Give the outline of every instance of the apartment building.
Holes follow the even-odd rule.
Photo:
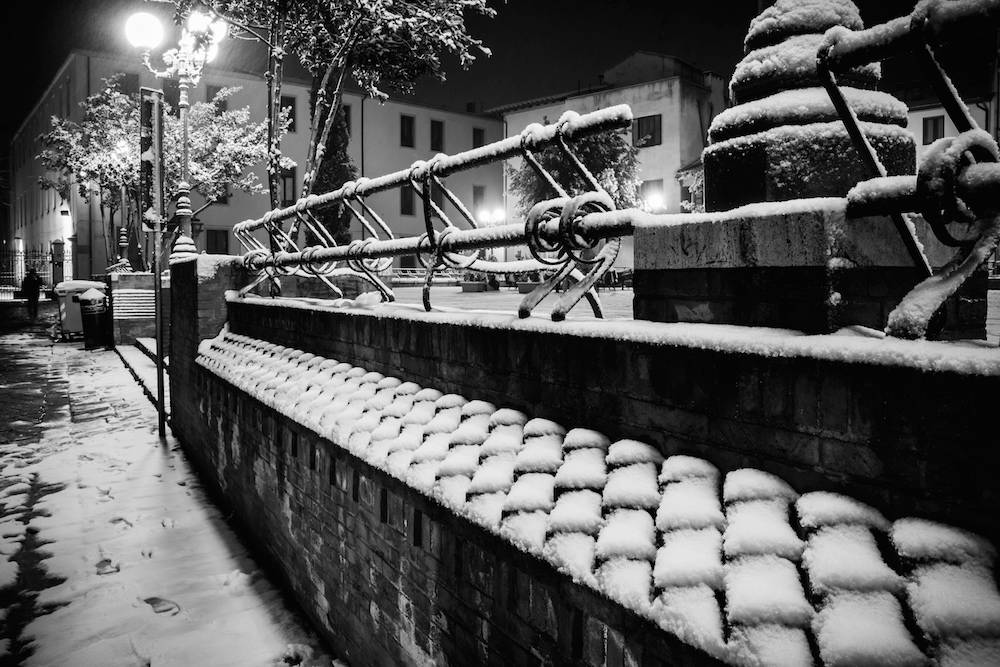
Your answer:
[[[48,131],[52,115],[79,120],[83,113],[78,103],[102,89],[102,80],[123,72],[122,88],[135,93],[141,86],[163,88],[168,101],[176,100],[176,87],[147,73],[136,56],[74,50],[68,57],[37,104],[24,120],[10,144],[12,216],[8,246],[25,250],[48,250],[53,240],[64,239],[72,269],[66,272],[80,278],[103,272],[115,257],[108,258],[106,234],[97,202],[86,203],[73,188],[69,201],[62,201],[54,191],[43,191],[37,183],[44,170],[36,157],[40,150],[39,136]],[[395,171],[440,152],[455,153],[502,138],[502,125],[497,116],[456,112],[394,100],[381,104],[349,90],[343,99],[350,133],[348,152],[360,175],[372,177]],[[234,192],[226,201],[216,203],[198,215],[194,225],[198,248],[213,253],[238,253],[241,249],[230,232],[234,223],[259,217],[270,207],[266,196]],[[309,81],[303,77],[285,76],[281,103],[290,109],[293,122],[282,144],[283,153],[299,164],[282,176],[283,202],[292,203],[300,191],[309,135]],[[250,107],[253,120],[262,120],[266,114],[267,87],[260,75],[208,67],[190,97],[192,102],[211,99],[221,87],[237,87],[241,89],[228,100],[229,108]],[[447,186],[474,211],[492,211],[502,205],[502,165],[494,163],[449,176]],[[409,191],[389,191],[369,197],[368,204],[389,224],[397,236],[417,235],[424,230],[420,201]],[[403,257],[398,262],[403,266],[415,266],[415,257]],[[362,236],[360,224],[351,227],[356,239]],[[266,184],[266,171],[258,166],[258,175]],[[201,204],[196,194],[192,198],[195,209]],[[452,206],[445,202],[446,214]]]

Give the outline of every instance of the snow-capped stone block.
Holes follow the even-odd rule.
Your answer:
[[[551,420],[540,418],[533,418],[524,424],[524,434],[525,438],[550,435],[564,436],[566,433],[566,428]]]
[[[540,473],[529,473],[519,477],[511,487],[507,495],[503,508],[505,512],[516,512],[540,510],[547,512],[553,508],[554,480],[553,475]]]
[[[475,471],[469,491],[471,493],[484,493],[505,492],[513,485],[514,471],[514,458],[509,455],[496,455],[483,460]]]
[[[778,0],[751,20],[744,44],[748,51],[780,40],[792,35],[811,33],[820,34],[834,26],[843,26],[853,30],[859,30],[865,27],[856,5],[850,0]]]
[[[716,657],[724,658],[729,655],[723,636],[723,627],[722,616],[714,591],[706,585],[667,588],[651,603],[650,616],[660,627]]]
[[[465,475],[458,475],[447,477],[439,477],[436,486],[436,497],[446,506],[458,509],[462,507],[466,502],[467,492],[471,481],[469,477]]]
[[[461,406],[461,415],[465,418],[471,417],[475,415],[485,415],[487,428],[490,422],[490,417],[496,410],[496,406],[489,402],[477,399],[468,402]]]
[[[442,408],[439,405],[439,410],[431,420],[426,424],[424,429],[426,434],[435,434],[439,433],[449,435],[457,429],[461,422],[460,408],[456,407]]]
[[[775,475],[758,469],[746,468],[729,472],[726,476],[723,487],[723,498],[726,504],[750,500],[773,499],[783,498],[789,501],[797,500],[798,494],[787,482]]]
[[[655,539],[655,532],[652,519],[647,511],[640,510],[619,509],[607,516],[604,524],[599,533],[597,543],[597,557],[604,559],[621,558],[653,560],[656,554]]]
[[[736,626],[732,629],[731,642],[742,653],[748,653],[756,658],[758,664],[770,667],[799,667],[813,664],[813,658],[806,633],[801,628],[789,627],[777,624],[762,624],[764,625]]]
[[[437,473],[439,478],[460,475],[471,477],[476,473],[479,466],[479,445],[472,445],[462,444],[458,445],[451,445],[445,457],[442,461]]]
[[[899,603],[891,593],[880,592],[876,593],[839,593],[830,597],[816,616],[813,626],[822,659],[826,665],[834,666],[875,665],[927,665],[927,659],[913,642],[905,627]]]
[[[411,424],[423,426],[430,422],[436,414],[436,407],[432,401],[415,401],[409,411],[401,417],[402,422],[407,425]]]
[[[812,618],[814,611],[803,592],[796,566],[789,560],[775,556],[744,557],[726,565],[724,577],[727,600],[727,617],[730,622],[748,625],[756,625],[772,623],[795,627],[807,627]]]
[[[430,388],[422,388],[414,394],[414,400],[418,402],[425,401],[435,402],[443,396],[442,392],[436,389]]]
[[[603,434],[595,430],[584,428],[574,428],[566,433],[563,442],[563,446],[565,450],[583,449],[597,449],[606,452],[610,444],[610,439]]]
[[[936,564],[919,567],[915,570],[907,587],[909,601],[918,625],[928,635],[940,637],[1000,636],[1000,597],[992,571],[979,564],[954,565],[950,564]]]
[[[823,491],[804,493],[795,503],[800,525],[804,528],[810,529],[843,524],[860,525],[886,532],[890,524],[882,514],[870,506],[847,496],[840,494]]]
[[[508,425],[493,425],[490,433],[482,445],[481,456],[486,457],[501,454],[515,454],[523,447],[523,428],[515,423]]]
[[[718,468],[706,460],[688,455],[674,455],[669,457],[663,462],[658,480],[662,484],[685,480],[691,478],[702,478],[716,480],[720,477]]]
[[[596,448],[566,450],[565,457],[555,476],[555,483],[558,488],[565,489],[603,489],[607,479],[607,474],[604,451]]]
[[[774,555],[793,560],[799,560],[805,545],[789,524],[787,502],[781,499],[740,502],[729,506],[727,514],[727,525],[724,535],[724,552],[728,558],[755,555]]]
[[[420,447],[415,450],[413,457],[413,463],[422,463],[432,461],[440,462],[448,453],[450,436],[446,433],[437,433],[426,436]]]
[[[595,557],[595,541],[592,536],[580,533],[558,533],[553,535],[546,541],[543,551],[544,557],[559,569],[572,577],[574,581],[597,588],[598,584],[593,572]]]
[[[489,435],[488,424],[489,418],[487,414],[480,413],[466,418],[461,423],[458,428],[453,431],[450,438],[450,442],[452,446],[461,445],[479,445],[483,443]]]
[[[563,455],[560,436],[552,435],[530,437],[526,440],[524,445],[517,453],[515,461],[515,471],[519,473],[536,472],[555,473],[562,463]]]
[[[520,411],[509,408],[502,408],[495,411],[490,418],[490,428],[494,429],[499,426],[523,426],[529,419],[527,415]]]
[[[1000,638],[973,638],[969,639],[954,639],[944,642],[939,646],[937,654],[937,662],[940,667],[974,667],[1000,665]]]
[[[549,531],[553,533],[566,532],[578,532],[593,535],[597,534],[604,522],[600,494],[589,490],[565,492],[559,495],[554,506],[549,515]]]
[[[603,563],[598,569],[597,576],[600,587],[608,597],[629,608],[645,614],[649,607],[651,599],[651,567],[649,562],[645,560],[633,560],[626,558],[612,558]]]
[[[658,529],[664,531],[682,528],[698,529],[711,527],[720,529],[724,527],[726,521],[719,498],[716,479],[709,477],[695,477],[667,484],[664,489],[656,515],[656,525]]]
[[[527,552],[541,555],[545,541],[547,525],[547,513],[540,511],[514,513],[504,518],[501,523],[500,534],[508,539],[516,546]]]
[[[468,491],[469,496],[466,505],[466,511],[469,517],[478,524],[494,532],[498,531],[502,518],[502,509],[506,496],[505,492],[483,493],[474,496],[471,485]]]
[[[459,395],[451,393],[453,394],[445,394],[436,399],[435,402],[440,411],[451,408],[462,408],[467,403],[467,399]]]
[[[945,561],[954,563],[973,562],[991,564],[995,561],[997,553],[995,546],[983,537],[959,528],[920,518],[903,518],[894,522],[891,531],[892,542],[900,556],[917,561]]]
[[[655,447],[639,441],[628,439],[623,439],[610,444],[606,458],[607,465],[613,468],[639,463],[652,463],[658,466],[663,462],[663,456]]]
[[[602,493],[603,503],[606,508],[641,508],[654,509],[660,504],[661,496],[656,479],[656,463],[635,463],[611,471],[608,476],[607,481]]]
[[[903,579],[884,562],[870,529],[862,525],[836,525],[821,528],[810,536],[807,547],[803,554],[803,562],[808,574],[810,586],[815,593],[824,594],[836,590],[873,591],[897,592],[902,589]]]
[[[678,530],[663,534],[663,544],[657,552],[653,573],[654,584],[658,587],[663,588],[704,584],[714,589],[721,589],[723,581],[723,566],[721,554],[722,537],[718,530],[711,528],[699,530]]]

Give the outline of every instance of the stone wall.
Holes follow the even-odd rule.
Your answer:
[[[519,323],[511,317],[479,318],[484,324],[446,324],[427,316],[380,317],[373,314],[274,307],[261,301],[229,304],[229,325],[234,332],[346,361],[425,385],[515,408],[569,425],[595,428],[614,438],[633,437],[658,446],[664,454],[687,453],[708,459],[724,470],[755,466],[777,474],[803,490],[834,490],[852,495],[898,517],[914,513],[1000,537],[996,512],[1000,495],[993,480],[1000,478],[1000,452],[993,446],[995,425],[991,407],[1000,390],[1000,376],[952,372],[928,372],[912,365],[858,359],[834,360],[803,352],[790,356],[683,344],[683,332],[675,345],[643,340],[647,333],[667,331],[668,324],[626,323],[603,334],[579,335],[556,323]],[[891,342],[910,347],[918,358],[922,349],[948,355],[943,343]],[[677,332],[698,331],[684,324],[672,326]],[[872,339],[868,350],[889,342]],[[640,335],[621,338],[630,329]]]

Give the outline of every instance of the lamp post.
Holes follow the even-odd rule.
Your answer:
[[[181,147],[182,152],[180,181],[176,187],[177,198],[175,214],[180,224],[182,235],[190,237],[192,212],[190,198],[189,154],[188,128],[189,90],[198,84],[204,65],[214,59],[218,51],[218,44],[228,33],[228,25],[221,19],[215,19],[201,12],[195,11],[189,15],[177,47],[166,51],[161,55],[166,69],[158,70],[153,67],[150,58],[150,53],[163,40],[163,29],[158,19],[151,14],[143,12],[136,13],[129,18],[125,25],[126,37],[134,47],[142,50],[143,63],[150,72],[159,79],[174,79],[178,81],[179,94],[178,107],[182,130]]]

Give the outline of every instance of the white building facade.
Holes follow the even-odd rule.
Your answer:
[[[583,113],[618,104],[629,104],[633,115],[632,139],[638,149],[638,177],[642,183],[640,193],[647,207],[654,212],[680,213],[681,202],[691,197],[676,179],[679,169],[698,160],[705,145],[708,127],[713,117],[725,108],[725,81],[716,74],[702,71],[672,56],[649,52],[638,52],[605,72],[599,88],[506,105],[493,110],[502,114],[506,134],[515,134],[531,123],[553,123],[567,110]],[[517,197],[509,192],[505,202],[507,219],[517,219],[519,215]],[[632,266],[631,238],[625,240],[617,265],[627,267]],[[508,160],[511,169],[519,168],[521,159]]]
[[[116,260],[105,249],[114,246],[104,235],[115,232],[103,226],[97,202],[88,205],[73,187],[69,201],[63,203],[54,191],[40,189],[39,178],[45,174],[37,157],[42,148],[38,137],[49,130],[52,115],[79,120],[83,114],[78,104],[103,88],[103,79],[123,72],[122,88],[135,93],[142,86],[162,89],[165,85],[143,69],[138,58],[75,50],[66,60],[43,95],[22,124],[11,142],[12,236],[7,246],[27,250],[49,250],[53,240],[64,240],[69,266],[65,276],[86,277],[101,273]],[[407,167],[440,152],[451,154],[502,138],[502,124],[497,116],[454,112],[394,100],[380,104],[357,93],[346,92],[343,99],[350,133],[348,152],[360,176],[374,177]],[[242,250],[230,231],[236,222],[260,217],[269,207],[267,196],[235,192],[224,202],[217,202],[196,216],[196,243],[200,250],[215,253],[238,253]],[[282,152],[298,164],[282,177],[282,198],[294,201],[301,188],[309,136],[309,82],[285,77],[282,90],[282,105],[290,107],[294,123],[282,141]],[[229,108],[250,107],[252,121],[262,121],[266,115],[267,92],[263,78],[257,75],[208,68],[190,95],[191,103],[210,100],[219,88],[237,87],[241,89],[228,99]],[[494,210],[503,204],[501,163],[479,167],[450,176],[445,183],[470,209]],[[398,236],[418,235],[424,230],[421,206],[414,196],[394,190],[372,196],[366,200]],[[415,257],[402,257],[396,264],[415,266]],[[257,175],[266,186],[264,165],[256,167]],[[351,226],[355,239],[362,236],[360,224]],[[195,194],[191,197],[195,210],[203,203]],[[452,205],[445,203],[445,213],[454,214]]]

